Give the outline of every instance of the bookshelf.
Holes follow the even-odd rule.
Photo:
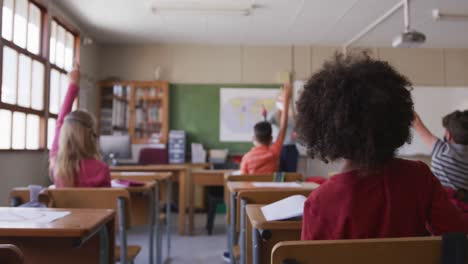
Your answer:
[[[99,106],[99,130],[102,135],[113,135],[130,134],[133,144],[167,143],[169,122],[168,121],[168,83],[164,81],[118,81],[114,82],[102,81],[98,83],[100,91]]]

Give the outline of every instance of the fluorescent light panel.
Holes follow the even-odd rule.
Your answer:
[[[257,7],[252,4],[245,4],[232,2],[228,3],[205,2],[201,1],[197,2],[191,1],[169,1],[171,2],[163,1],[156,1],[152,3],[151,8],[152,12],[156,14],[161,13],[188,13],[211,14],[229,14],[250,15],[252,11]]]

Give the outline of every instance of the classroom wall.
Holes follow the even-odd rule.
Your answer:
[[[171,103],[186,102],[189,97],[182,97],[187,90],[198,98],[208,95],[212,98],[213,89],[218,89],[221,84],[234,84],[242,87],[277,83],[277,73],[283,71],[292,71],[297,79],[306,79],[337,51],[341,51],[340,47],[322,46],[251,46],[233,45],[229,46],[211,45],[168,44],[102,44],[100,48],[100,57],[99,78],[116,77],[123,79],[150,80],[154,78],[154,69],[159,66],[162,70],[160,78],[172,82]],[[468,86],[468,49],[400,49],[371,47],[373,48],[358,48],[367,50],[374,57],[389,61],[398,70],[409,77],[414,85],[455,86]],[[234,152],[245,151],[250,147],[249,143],[232,146],[217,142],[216,137],[209,136],[211,140],[204,140],[204,136],[195,134],[201,131],[195,122],[184,122],[196,119],[209,102],[204,101],[204,106],[199,109],[197,102],[190,106],[171,106],[171,129],[187,129],[191,134],[189,140],[204,141],[211,147],[230,147]],[[326,175],[340,168],[340,163],[325,164],[317,160],[301,160],[300,169],[308,175]],[[213,118],[209,126],[216,134],[218,119]],[[219,102],[213,100],[213,108],[217,106]],[[428,157],[415,157],[427,161]],[[204,124],[211,120],[204,120]]]
[[[304,79],[309,77],[311,73],[321,67],[324,61],[341,49],[337,47],[315,46],[240,46],[165,44],[102,44],[100,48],[100,66],[99,77],[104,78],[113,76],[125,79],[150,80],[154,78],[154,69],[159,65],[162,69],[161,78],[173,83],[198,84],[218,84],[222,83],[251,84],[266,84],[277,83],[277,73],[281,71],[293,71],[297,79]],[[373,56],[388,61],[413,81],[415,85],[454,86],[468,86],[468,49],[428,49],[424,48],[412,49],[377,48],[367,48]]]

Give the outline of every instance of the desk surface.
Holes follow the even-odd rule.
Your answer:
[[[139,165],[117,166],[112,166],[111,165],[110,170],[114,172],[120,171],[120,172],[124,171],[128,172],[141,171],[171,171],[184,170],[194,168],[206,168],[210,166],[208,163],[195,164],[187,163],[185,164],[171,164],[149,165]]]
[[[201,174],[210,175],[210,174],[223,176],[224,178],[224,175],[232,173],[232,172],[236,170],[223,170],[199,169],[194,169],[193,171],[192,169],[192,174]]]
[[[173,173],[171,172],[133,172],[124,171],[120,172],[112,172],[111,175],[112,179],[123,179],[147,181],[160,181],[165,180],[172,177]]]
[[[258,187],[253,185],[254,182],[249,181],[245,181],[233,182],[229,181],[228,183],[227,181],[227,187],[229,191],[229,192],[233,193],[234,192],[238,192],[244,190],[258,189],[261,190],[279,190],[283,189],[292,190],[313,190],[319,187],[319,185],[315,183],[309,182],[304,182],[298,183],[302,186],[300,187]]]
[[[258,204],[246,205],[246,212],[249,219],[253,227],[257,229],[267,230],[279,230],[277,229],[286,230],[300,230],[302,227],[302,221],[295,220],[293,221],[269,221],[265,220],[264,216],[261,210],[262,205]]]
[[[114,210],[102,209],[62,209],[38,208],[0,207],[0,214],[6,210],[16,212],[27,210],[39,212],[44,211],[50,211],[54,212],[61,211],[68,211],[71,213],[64,217],[49,223],[43,224],[28,223],[0,222],[0,237],[56,237],[83,238],[96,232],[102,226],[113,219],[115,215]]]

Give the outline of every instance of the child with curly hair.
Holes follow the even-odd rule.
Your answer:
[[[309,156],[321,158],[325,161],[344,159],[344,166],[339,174],[335,175],[311,194],[304,206],[302,240],[378,238],[423,236],[429,233],[437,235],[447,232],[459,231],[468,233],[468,223],[461,211],[452,204],[442,186],[424,163],[395,158],[395,151],[410,139],[410,128],[414,118],[413,103],[409,89],[411,85],[410,81],[385,62],[373,59],[365,54],[358,56],[346,56],[338,54],[308,80],[297,104],[297,131],[299,139],[307,148]]]

